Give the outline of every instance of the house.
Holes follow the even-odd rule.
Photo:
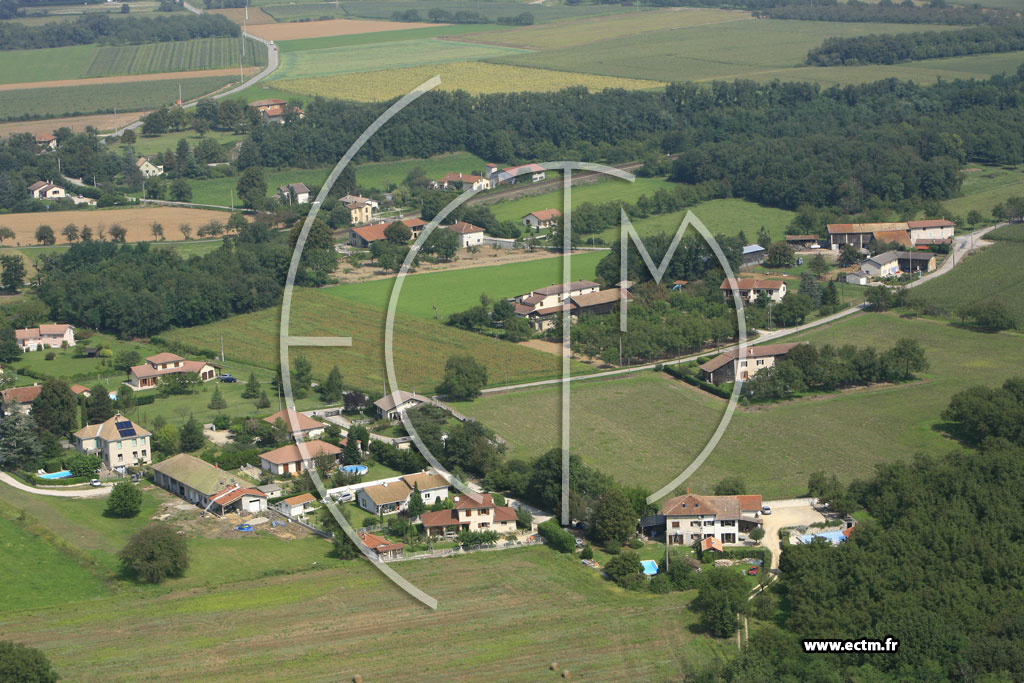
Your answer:
[[[0,394],[2,397],[5,409],[5,414],[10,415],[16,410],[26,414],[30,413],[32,403],[38,396],[42,387],[38,383],[31,386],[13,387],[3,390]]]
[[[816,235],[787,235],[785,239],[786,240],[786,244],[795,249],[815,249],[819,247],[819,237]]]
[[[714,539],[723,544],[744,542],[748,532],[761,525],[760,513],[762,508],[762,499],[759,495],[703,496],[688,493],[668,499],[662,506],[662,513],[665,518],[667,544],[689,545],[697,541]],[[713,547],[715,543],[709,543],[709,547]]]
[[[286,204],[306,204],[310,202],[310,190],[304,183],[292,183],[278,188],[276,195],[280,202]]]
[[[284,409],[264,418],[263,421],[272,425],[276,424],[278,420],[282,420],[288,430],[290,437],[294,439],[313,439],[323,435],[327,425],[304,414],[291,409]]]
[[[585,313],[598,315],[608,313],[616,310],[623,296],[629,301],[634,297],[627,290],[616,287],[580,295],[571,296],[562,303],[550,307],[536,309],[522,314],[531,324],[536,331],[543,331],[555,327],[559,318],[567,310],[570,315],[570,323],[578,322],[580,316]]]
[[[952,239],[955,232],[955,223],[945,219],[929,219],[931,220],[908,221],[907,224],[909,230],[911,241],[916,245],[923,239]]]
[[[756,244],[744,246],[742,252],[742,263],[743,267],[748,267],[764,263],[767,253],[764,247]]]
[[[262,113],[273,107],[280,107],[288,103],[285,100],[274,98],[259,100],[252,102],[248,105],[253,108]]]
[[[454,497],[454,509],[425,512],[421,515],[420,520],[428,536],[443,535],[452,535],[460,530],[479,531],[495,531],[502,535],[515,532],[518,516],[515,508],[495,506],[491,494],[469,493]]]
[[[441,226],[441,229],[445,229],[455,233],[460,237],[460,248],[467,248],[482,245],[484,236],[484,229],[463,221],[460,221],[450,226]]]
[[[151,464],[150,432],[118,413],[103,423],[86,426],[74,433],[74,448],[80,452],[99,455],[107,469],[124,472],[124,468]]]
[[[831,248],[837,251],[843,244],[850,244],[858,248],[866,248],[875,238],[875,231],[888,232],[901,230],[905,232],[908,228],[906,223],[865,223],[861,224],[826,224]]]
[[[435,187],[439,189],[479,190],[491,189],[491,179],[477,175],[457,173],[449,173],[431,184]]]
[[[898,251],[896,255],[900,271],[908,273],[923,272],[925,273],[934,271],[936,267],[936,258],[934,254],[929,252],[905,251]]]
[[[516,312],[522,315],[535,310],[556,306],[566,299],[600,291],[600,284],[585,280],[562,284],[555,284],[535,290],[516,296],[513,300],[516,305]]]
[[[304,463],[302,452],[297,444],[289,444],[282,447],[260,454],[261,466],[262,470],[278,475],[297,475],[303,471]],[[318,457],[324,455],[337,456],[342,452],[341,448],[320,440],[314,440],[303,443],[303,447],[310,461],[314,461]]]
[[[315,496],[311,493],[304,493],[277,502],[274,506],[277,511],[289,517],[301,517],[313,510],[312,504],[316,502]]]
[[[67,197],[64,188],[53,184],[49,182],[38,181],[29,186],[28,190],[32,198],[37,199],[61,199]]]
[[[368,223],[372,220],[374,210],[373,205],[368,200],[362,199],[358,199],[350,202],[344,202],[344,206],[350,211],[350,220],[352,225],[358,225]]]
[[[73,347],[76,343],[73,326],[66,324],[42,324],[37,328],[24,328],[15,330],[15,338],[16,342],[23,352],[34,351],[49,348],[58,348]]]
[[[257,111],[263,123],[277,123],[281,124],[285,123],[286,113],[289,111],[287,101],[276,98],[270,98],[252,102],[248,106]],[[290,110],[296,117],[301,119],[305,116],[303,111],[298,106],[292,105]]]
[[[754,302],[762,295],[768,296],[775,303],[781,302],[786,295],[787,287],[785,281],[763,280],[755,278],[732,279],[727,277],[719,287],[727,301],[731,300],[733,296],[733,288],[737,289],[743,301],[748,302]]]
[[[412,238],[416,240],[419,236],[428,224],[428,222],[419,218],[406,218],[398,221],[410,229],[412,233]]]
[[[562,214],[558,209],[543,209],[545,210],[535,211],[528,214],[522,218],[522,224],[526,227],[536,230],[551,228],[560,221]]]
[[[873,233],[876,243],[881,244],[895,244],[908,249],[913,246],[909,232],[904,230],[886,230],[882,231],[877,231]]]
[[[438,500],[442,500],[448,497],[449,482],[444,476],[432,471],[427,471],[400,477],[412,491],[418,487],[422,501],[429,506]]]
[[[265,485],[256,486],[257,490],[265,494],[268,498],[274,498],[282,495],[283,488],[277,484],[267,484]]]
[[[744,354],[740,356],[738,349],[733,349],[720,354],[713,359],[700,366],[702,377],[705,381],[718,385],[739,379],[743,381],[750,379],[760,371],[771,367],[779,360],[785,357],[791,349],[806,342],[771,344],[746,347]]]
[[[897,275],[900,270],[899,260],[897,256],[898,252],[892,251],[888,251],[868,258],[860,264],[860,269],[871,277],[882,278],[891,277]]]
[[[35,142],[43,148],[43,150],[55,150],[57,147],[57,138],[51,134],[42,133],[35,135]]]
[[[374,402],[376,413],[379,418],[385,418],[393,420],[400,419],[400,414],[408,410],[427,402],[427,399],[414,393],[399,390]]]
[[[349,241],[351,245],[360,248],[369,248],[373,242],[386,239],[384,231],[391,223],[378,223],[378,224],[356,227],[351,229]]]
[[[530,178],[531,182],[538,182],[545,179],[546,175],[545,169],[538,164],[533,163],[520,166],[509,167],[499,170],[495,164],[487,164],[486,171],[486,177],[491,180],[492,186],[502,184],[513,184],[521,178]]]
[[[356,202],[361,202],[370,206],[373,211],[379,211],[379,203],[375,200],[361,196],[348,194],[341,197],[338,201],[346,204]]]
[[[234,511],[253,514],[267,510],[267,497],[265,493],[245,485],[245,481],[237,480],[232,474],[196,457],[182,453],[157,463],[153,465],[154,483],[185,500],[216,514],[223,514]]]
[[[148,178],[161,175],[164,173],[164,169],[163,165],[155,165],[145,157],[139,157],[136,162],[136,166],[145,178]]]
[[[361,533],[359,536],[363,543],[372,551],[376,554],[377,559],[384,561],[396,559],[402,556],[404,549],[404,543],[393,543],[379,536],[369,533]]]
[[[838,249],[845,244],[851,244],[858,248],[865,248],[871,241],[888,242],[895,242],[908,248],[915,245],[919,239],[944,239],[953,237],[955,230],[955,223],[945,219],[929,219],[927,220],[887,223],[840,224],[828,224],[827,229],[829,234],[830,248]]]
[[[157,386],[161,377],[177,374],[195,373],[201,381],[209,381],[215,379],[217,375],[217,369],[212,365],[203,361],[189,361],[173,353],[165,352],[145,358],[145,364],[130,367],[130,377],[127,383],[135,390],[141,390],[153,388]]]
[[[859,285],[863,286],[867,285],[869,276],[868,274],[862,270],[847,273],[845,277],[845,281],[850,284]]]
[[[447,498],[449,483],[443,476],[433,471],[426,471],[415,474],[406,475],[393,479],[371,482],[356,491],[356,504],[365,511],[380,515],[391,514],[408,509],[409,499],[415,488],[419,488],[421,498],[425,504],[430,505],[440,499]]]

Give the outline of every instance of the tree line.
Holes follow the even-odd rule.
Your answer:
[[[892,34],[876,34],[854,37],[829,37],[818,47],[811,50],[806,59],[807,64],[813,66],[831,66],[877,64],[893,64],[915,60],[935,59],[980,54],[1008,52],[1024,49],[1024,23],[1012,25],[971,28],[953,31],[934,31]]]
[[[183,13],[160,17],[129,17],[114,19],[104,13],[83,14],[73,21],[57,21],[39,25],[31,25],[14,22],[0,23],[0,50],[31,49],[100,43],[107,44],[146,44],[156,42],[185,41],[197,38],[218,37],[239,37],[240,27],[221,15]]]
[[[995,10],[974,5],[947,5],[943,2],[933,2],[927,5],[917,5],[911,0],[904,0],[898,3],[891,0],[880,0],[877,4],[853,0],[844,3],[837,0],[790,0],[778,3],[775,7],[761,11],[758,15],[781,20],[798,20],[844,22],[911,23],[919,24],[980,25],[1011,19],[1014,14],[1010,11]]]

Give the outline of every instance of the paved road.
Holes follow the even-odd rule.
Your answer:
[[[972,242],[977,240],[993,230],[1008,223],[999,223],[955,238],[951,257],[935,270],[906,285],[908,289],[946,274],[962,261]],[[760,333],[756,340],[749,342],[760,344],[796,334],[813,328],[831,323],[864,310],[865,306],[861,304],[795,327]],[[633,367],[582,375],[571,376],[567,381],[582,381],[605,378],[639,372],[653,370],[658,363],[652,363]],[[553,385],[562,383],[563,379],[550,379],[482,390],[481,394],[498,394],[512,391]],[[660,365],[672,365],[686,363],[708,354],[708,350],[687,357],[661,362]],[[718,352],[733,349],[738,346],[734,344],[720,348]]]
[[[93,488],[74,490],[70,490],[42,489],[29,486],[25,484],[6,473],[0,471],[0,481],[1,481],[15,488],[26,492],[45,496],[67,498],[92,498],[105,496],[109,494],[111,487],[107,485],[97,488]]]

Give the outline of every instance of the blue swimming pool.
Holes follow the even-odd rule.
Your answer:
[[[57,472],[44,474],[38,476],[42,479],[59,479],[68,477],[72,476],[72,472],[69,470],[63,470]]]
[[[361,475],[365,475],[368,471],[368,467],[364,465],[347,465],[340,468],[345,472],[351,474]]]

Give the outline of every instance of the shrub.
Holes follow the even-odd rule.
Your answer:
[[[630,548],[635,549],[639,549],[644,547],[644,542],[638,538],[634,538],[629,540],[628,544]]]
[[[22,683],[53,683],[59,680],[59,675],[54,672],[48,659],[42,651],[19,643],[0,641],[0,681],[8,681]]]
[[[137,516],[141,509],[143,496],[140,489],[128,482],[119,482],[113,488],[108,497],[106,513],[111,516],[123,518],[128,518]]]
[[[581,558],[587,560],[592,560],[594,555],[592,545],[588,542],[584,547],[581,553]]]
[[[562,553],[573,553],[575,550],[575,537],[559,525],[556,519],[552,518],[538,526],[538,532],[548,545]]]
[[[50,351],[46,353],[45,358],[46,361],[51,361],[56,359],[56,354],[54,351]]]
[[[186,538],[166,523],[157,522],[144,528],[133,536],[119,554],[120,563],[124,571],[139,580],[151,583],[159,583],[168,578],[183,576],[189,565],[189,551]]]
[[[615,582],[621,585],[631,576],[639,575],[643,569],[641,562],[637,553],[630,551],[625,551],[620,554],[609,561],[605,568],[605,573]]]

